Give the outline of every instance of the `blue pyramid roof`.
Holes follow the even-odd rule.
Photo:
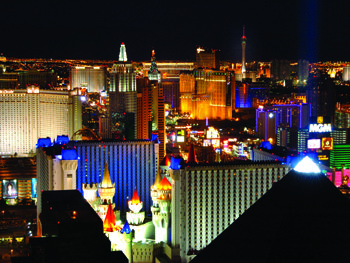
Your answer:
[[[131,229],[127,221],[126,221],[121,231],[121,233],[130,234],[131,233]]]

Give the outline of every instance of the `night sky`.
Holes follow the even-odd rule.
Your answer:
[[[137,61],[150,60],[151,50],[155,48],[157,60],[183,60],[194,61],[197,45],[221,50],[222,59],[236,61],[241,61],[241,38],[243,25],[245,25],[247,38],[246,55],[248,61],[254,60],[267,61],[274,59],[307,59],[311,61],[350,61],[350,21],[349,17],[350,2],[337,0],[327,1],[323,0],[285,1],[278,0],[256,1],[136,1],[125,0],[111,1],[102,0],[96,1],[76,1],[72,0],[50,1],[8,1],[1,6],[0,52],[9,57],[34,58],[90,59],[117,60],[121,42],[125,43],[129,60]]]

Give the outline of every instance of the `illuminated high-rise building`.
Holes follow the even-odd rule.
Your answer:
[[[310,104],[304,103],[298,104],[277,104],[266,106],[260,106],[256,111],[256,130],[257,136],[265,140],[269,140],[273,145],[278,141],[279,146],[283,145],[287,143],[286,141],[280,141],[283,136],[281,133],[284,129],[284,133],[288,131],[289,135],[284,136],[285,140],[289,136],[293,136],[291,133],[295,131],[296,132],[300,129],[306,128],[309,123],[310,117]],[[291,141],[289,146],[293,148],[297,148],[297,142],[293,143]]]
[[[165,114],[164,101],[163,86],[156,80],[150,80],[147,78],[142,78],[138,80],[138,114],[137,118],[138,132],[137,139],[152,139],[152,133],[157,134],[158,138],[160,142],[159,151],[159,158],[162,159],[165,155],[165,145],[166,141],[165,126]]]
[[[314,75],[308,79],[306,92],[307,94],[307,102],[311,104],[311,116],[331,116],[331,123],[333,123],[334,119],[337,97],[336,99],[335,88],[336,88],[334,80],[330,78],[328,74],[321,73],[317,75]]]
[[[231,224],[272,187],[273,183],[280,180],[290,169],[288,166],[277,163],[269,162],[246,162],[219,164],[201,165],[194,162],[181,165],[172,159],[169,170],[171,178],[171,243],[168,245],[172,251],[173,261],[177,256],[181,258],[182,262],[188,262],[195,257],[197,253],[204,248],[216,238]]]
[[[78,88],[86,88],[89,93],[96,93],[106,89],[106,68],[104,67],[96,66],[92,67],[82,66],[72,66],[70,70],[70,87],[71,89]]]
[[[198,47],[196,51],[196,66],[197,68],[214,69],[219,69],[220,67],[219,50],[211,49],[207,49],[200,47]]]
[[[182,112],[188,112],[192,114],[192,118],[203,120],[207,118],[210,119],[232,119],[232,110],[234,109],[235,87],[235,82],[234,73],[230,72],[208,69],[197,69],[190,73],[186,74],[184,73],[180,75],[180,103]]]
[[[192,71],[194,68],[194,62],[181,62],[175,61],[177,62],[167,61],[158,61],[156,62],[158,70],[161,74],[161,82],[167,81],[175,82],[179,81],[179,77],[182,71]],[[152,65],[152,61],[150,62],[143,62],[143,77],[147,77],[149,72]]]
[[[82,128],[82,113],[80,96],[78,90],[68,91],[62,91],[42,90],[35,86],[31,86],[24,90],[8,90],[0,92],[0,121],[2,124],[0,128],[0,155],[27,154],[30,152],[35,152],[35,147],[38,139],[47,137],[56,138],[57,135],[65,135],[72,136],[74,132]]]
[[[136,79],[136,74],[134,69],[132,63],[127,61],[126,49],[123,42],[120,49],[119,61],[114,64],[110,73],[109,105],[111,114],[118,115],[124,119],[125,129],[125,137],[128,139],[132,139],[136,138],[137,134],[137,102]],[[114,119],[112,115],[112,125],[114,125]]]
[[[246,65],[245,54],[246,42],[245,31],[245,27],[243,27],[243,35],[241,39],[242,43],[242,69],[243,79],[245,76],[246,71],[246,67],[245,63]]]
[[[194,68],[194,62],[177,62],[167,61],[161,62],[157,61],[157,67],[161,75],[161,85],[163,88],[164,97],[165,103],[169,103],[173,109],[174,108],[179,109],[180,105],[180,99],[179,86],[180,76],[181,72],[186,71],[192,71]],[[143,77],[147,77],[151,67],[152,62],[143,62]]]

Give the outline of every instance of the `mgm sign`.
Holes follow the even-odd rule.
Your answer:
[[[324,123],[324,121],[323,116],[318,116],[317,119],[317,123],[311,123],[309,126],[309,132],[322,133],[331,132],[332,130],[332,128],[331,123]]]

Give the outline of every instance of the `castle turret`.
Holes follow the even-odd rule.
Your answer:
[[[151,186],[151,196],[153,204],[153,207],[157,207],[158,205],[157,198],[158,200],[158,191],[157,187],[158,185],[162,180],[161,174],[161,170],[159,168],[156,176],[155,182],[153,186]]]
[[[107,211],[103,225],[103,230],[107,232],[112,232],[122,229],[116,225],[117,221],[111,204],[109,204],[108,207]]]
[[[98,185],[96,184],[89,184],[85,183],[87,184],[83,184],[82,189],[83,187],[83,193],[84,197],[95,210],[94,204],[97,200],[97,193]]]
[[[101,200],[104,204],[113,203],[113,198],[115,194],[115,184],[111,182],[110,176],[107,164],[106,162],[102,183],[99,184],[98,192],[101,199]]]
[[[181,168],[181,164],[184,160],[181,158],[176,158],[172,157],[170,166],[169,173],[171,177],[172,188],[171,199],[172,204],[171,209],[171,223],[172,221],[171,234],[172,238],[171,243],[172,248],[176,251],[180,248],[181,244],[181,237],[180,235],[181,231],[181,227],[180,223],[183,219],[184,213],[181,214],[180,211],[181,203],[184,198],[180,194],[184,192],[180,190],[180,181],[183,170]],[[191,145],[187,162],[189,164],[197,163],[196,157],[193,145]]]
[[[153,214],[153,223],[155,227],[155,238],[157,243],[160,242],[168,243],[169,227],[170,218],[171,198],[171,185],[165,176],[158,184],[153,186],[154,188],[153,192],[155,201],[152,206],[151,210]]]
[[[121,234],[123,234],[123,237],[124,241],[126,244],[125,248],[124,253],[129,260],[129,263],[132,263],[133,261],[132,246],[133,236],[133,232],[132,232],[130,227],[127,221],[126,221],[121,231]]]
[[[111,182],[110,176],[108,168],[107,163],[106,163],[104,171],[103,181],[99,184],[98,191],[101,201],[101,203],[99,207],[99,214],[102,220],[104,221],[108,207],[108,204],[112,204],[112,208],[114,209],[113,196],[114,198],[115,192],[115,184]]]
[[[136,186],[132,197],[132,198],[128,203],[129,209],[132,211],[128,212],[127,213],[127,221],[131,223],[129,224],[135,225],[139,225],[143,223],[145,218],[145,212],[140,212],[141,208],[142,210],[143,203],[144,202],[140,201],[136,188]]]

